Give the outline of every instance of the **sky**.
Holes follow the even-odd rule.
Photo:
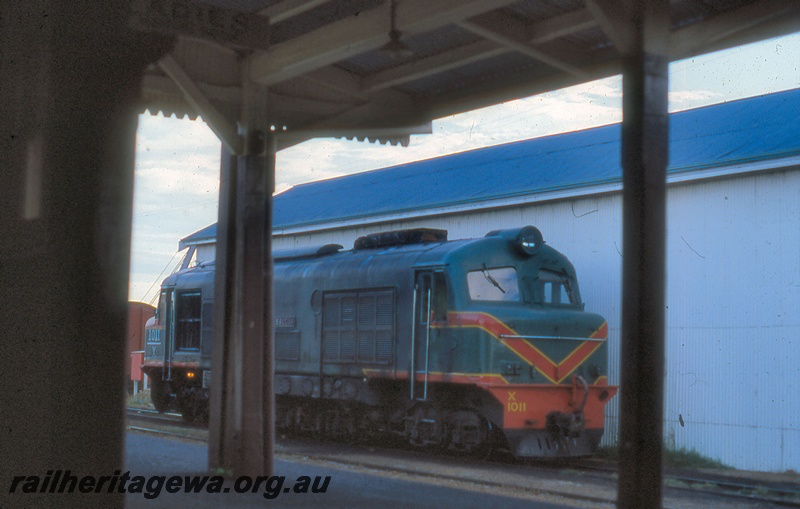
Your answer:
[[[503,143],[621,122],[621,77],[616,76],[433,121],[433,134],[412,136],[409,147],[397,147],[334,139],[312,140],[278,152],[276,168],[276,191],[281,192],[295,185]],[[150,302],[157,293],[161,280],[172,271],[183,253],[177,253],[178,240],[217,221],[220,143],[204,122],[142,114],[137,133],[129,300]],[[800,33],[676,62],[670,65],[669,111],[678,111],[800,87]]]

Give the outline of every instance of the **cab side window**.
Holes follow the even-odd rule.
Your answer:
[[[434,287],[432,299],[432,316],[434,322],[447,322],[447,312],[448,290],[444,273],[442,272],[434,272]]]
[[[434,322],[447,322],[447,312],[448,290],[445,276],[443,272],[434,272],[422,275],[418,314],[420,324],[428,323],[429,318]],[[430,303],[427,301],[430,297]]]
[[[565,275],[550,270],[540,269],[538,275],[538,287],[541,303],[553,305],[575,305],[579,304],[577,297],[573,290],[572,279]]]
[[[176,326],[175,331],[176,349],[181,350],[198,350],[200,346],[201,324],[202,320],[201,311],[201,291],[189,291],[176,294]]]

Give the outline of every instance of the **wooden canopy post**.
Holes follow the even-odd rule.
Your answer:
[[[235,156],[223,149],[221,169],[220,201],[217,242],[215,286],[215,334],[212,373],[209,449],[209,468],[222,469],[233,475],[273,475],[274,430],[272,292],[272,264],[271,247],[272,225],[272,195],[274,188],[276,144],[273,132],[253,129],[245,132],[244,154]]]

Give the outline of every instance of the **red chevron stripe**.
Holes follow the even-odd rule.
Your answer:
[[[598,349],[601,343],[596,341],[588,341],[582,343],[562,361],[557,367],[556,371],[559,382],[568,376],[583,362],[593,353]]]
[[[590,335],[590,338],[605,339],[607,339],[608,335],[608,326],[607,322],[604,321],[600,328],[597,329],[594,333]]]
[[[514,352],[530,365],[534,367],[550,381],[554,383],[560,383],[565,379],[583,362],[600,347],[601,342],[593,341],[586,341],[577,346],[567,357],[557,364],[526,340],[521,338],[500,337],[504,335],[518,335],[515,331],[493,316],[486,313],[467,312],[463,313],[448,313],[448,327],[476,327],[484,330]],[[606,339],[608,327],[606,321],[589,338]]]

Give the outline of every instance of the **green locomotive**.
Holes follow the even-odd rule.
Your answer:
[[[607,324],[602,317],[584,311],[573,266],[561,253],[544,244],[540,231],[530,225],[520,229],[493,231],[482,238],[447,242],[445,230],[419,229],[379,233],[359,238],[349,252],[336,244],[274,253],[274,281],[276,426],[280,429],[353,439],[391,433],[413,444],[470,452],[505,446],[517,457],[566,457],[592,454],[603,433],[603,407],[617,390],[607,384]],[[153,400],[161,410],[174,404],[191,418],[207,413],[214,270],[212,264],[175,273],[164,281],[158,316],[148,329],[144,369],[154,379]]]

